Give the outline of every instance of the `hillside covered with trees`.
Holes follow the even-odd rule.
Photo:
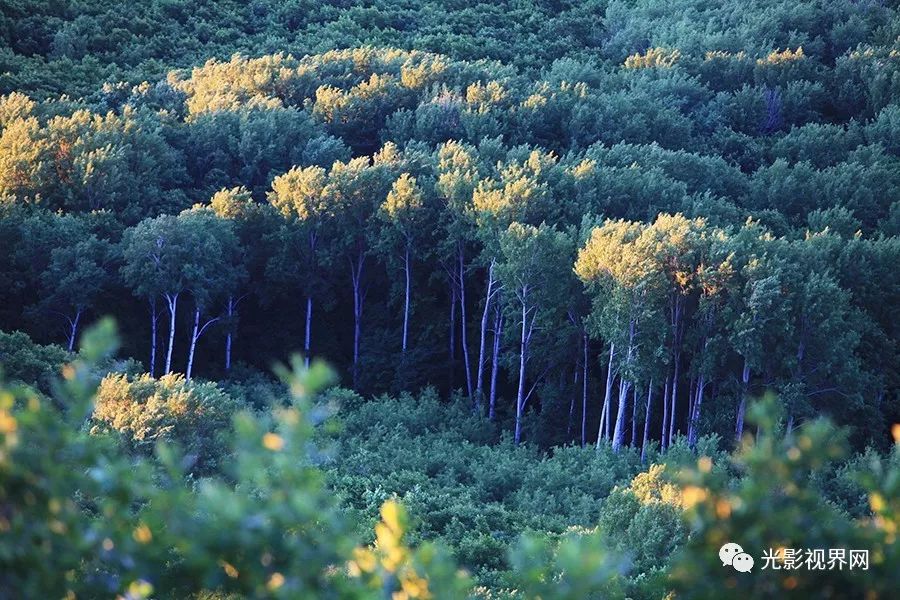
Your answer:
[[[887,593],[897,564],[896,526],[900,398],[900,17],[894,2],[647,0],[463,2],[152,1],[137,3],[15,0],[0,8],[0,365],[9,384],[0,412],[0,569],[0,587],[51,596],[214,597],[209,594],[353,597],[397,588],[410,597],[721,597],[722,584],[737,596]],[[868,577],[819,580],[763,574],[729,584],[715,551],[732,534],[764,547],[844,545],[855,539],[881,551]],[[81,549],[61,556],[56,578],[22,576],[54,552],[55,544]],[[105,331],[76,353],[87,326],[108,315],[118,322],[118,335]],[[38,488],[55,502],[38,533],[32,501]],[[103,566],[90,553],[107,542],[130,547]],[[235,564],[282,548],[281,567]],[[280,382],[271,371],[296,353],[303,357]],[[207,527],[220,518],[237,537],[214,539]],[[219,516],[203,507],[217,498],[236,508]],[[14,540],[45,539],[30,556]],[[292,489],[310,503],[287,504]],[[349,581],[333,572],[348,560]]]

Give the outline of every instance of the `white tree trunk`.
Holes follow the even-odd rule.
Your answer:
[[[308,369],[310,363],[311,341],[311,329],[313,306],[313,300],[311,294],[308,294],[306,298],[305,332],[304,337],[304,359],[305,365]]]
[[[624,427],[625,413],[627,406],[627,396],[630,389],[630,382],[627,381],[626,372],[623,372],[620,380],[619,399],[615,426],[612,444],[613,451],[618,452],[624,442]],[[632,319],[629,326],[629,342],[625,360],[626,365],[630,365],[633,355],[635,331],[635,324]]]
[[[660,448],[663,452],[667,448],[668,438],[667,434],[669,417],[669,403],[670,381],[670,376],[667,374],[665,381],[663,399],[663,417],[660,438]]]
[[[613,375],[613,369],[615,350],[615,344],[611,342],[610,345],[608,367],[605,388],[603,406],[601,414],[601,419],[597,437],[596,446],[598,450],[604,437],[604,425],[606,430],[606,438],[609,433],[608,418]]]
[[[668,444],[671,445],[674,439],[677,404],[677,392],[679,376],[679,371],[680,353],[676,352],[674,360],[674,372],[670,391],[671,399],[670,414],[668,437]]]
[[[624,444],[624,427],[625,415],[627,407],[627,397],[630,390],[630,384],[623,375],[620,379],[619,394],[619,398],[616,418],[612,442],[612,448],[614,452],[618,452]]]
[[[503,316],[499,304],[496,309],[496,313],[493,344],[491,379],[489,405],[489,420],[493,421],[495,417],[496,395],[496,386],[498,370],[498,362],[503,323]]]
[[[235,311],[235,304],[233,295],[229,295],[227,303],[227,315],[229,320],[228,329],[226,336],[225,361],[225,370],[229,371],[231,367],[231,363],[233,336],[233,323],[232,319]]]
[[[82,309],[78,309],[73,319],[69,319],[70,324],[70,328],[68,338],[68,349],[71,353],[74,349],[77,336],[77,331],[81,315],[82,315]]]
[[[150,366],[150,373],[151,377],[155,377],[156,358],[157,350],[157,331],[159,315],[157,311],[156,298],[149,299],[151,320],[151,343]]]
[[[521,303],[522,313],[521,337],[520,342],[519,372],[517,393],[516,412],[515,435],[514,437],[516,446],[520,443],[521,437],[522,416],[524,405],[524,394],[525,376],[527,347],[528,343],[527,324],[527,306],[523,295],[523,299]]]
[[[170,316],[169,335],[168,347],[167,352],[165,370],[166,374],[171,373],[171,366],[175,332],[176,320],[177,304],[179,293],[167,294],[165,296]]]
[[[194,357],[197,343],[199,339],[209,326],[218,321],[219,321],[219,316],[208,320],[201,326],[200,323],[200,308],[196,306],[194,313],[194,320],[187,364],[185,375],[187,381],[191,380]]]
[[[695,399],[693,403],[693,407],[689,429],[688,439],[690,446],[694,446],[698,438],[698,432],[701,409],[706,382],[705,375],[701,373],[697,384],[696,395]]]
[[[351,260],[351,275],[353,290],[354,312],[354,340],[353,351],[352,374],[353,387],[358,388],[358,367],[360,351],[361,331],[361,323],[363,307],[363,302],[361,286],[365,257],[364,253],[359,252],[356,258],[355,263]]]
[[[632,391],[633,395],[632,402],[631,431],[630,443],[632,447],[637,447],[637,442],[636,438],[637,432],[637,415],[638,393],[638,386],[635,384]]]
[[[475,402],[476,408],[480,408],[482,404],[483,388],[483,374],[486,361],[486,336],[490,306],[494,294],[493,287],[494,281],[493,277],[495,262],[492,258],[489,266],[484,308],[481,321],[479,354],[476,379]]]
[[[186,380],[190,382],[192,371],[194,354],[196,347],[196,343],[199,336],[199,327],[200,309],[195,307],[194,316],[194,320],[187,364],[185,375]]]

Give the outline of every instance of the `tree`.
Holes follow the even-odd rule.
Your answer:
[[[588,322],[589,332],[609,343],[609,361],[598,442],[604,437],[604,424],[608,433],[612,419],[612,385],[618,375],[619,383],[616,419],[611,438],[613,449],[618,450],[623,446],[628,394],[640,381],[648,381],[651,375],[650,368],[655,362],[656,353],[665,339],[663,314],[664,282],[663,274],[647,249],[645,238],[650,226],[624,221],[609,221],[593,230],[585,245],[579,252],[574,271],[585,284],[592,301],[592,312]]]
[[[386,197],[392,178],[389,170],[384,164],[373,164],[368,157],[361,157],[345,163],[336,161],[329,173],[327,186],[324,191],[333,207],[335,218],[334,242],[336,255],[347,260],[349,266],[353,300],[353,317],[354,323],[352,365],[351,371],[354,388],[359,384],[359,369],[363,311],[366,293],[366,284],[364,280],[366,259],[370,251],[370,241],[372,237],[372,218],[376,214],[377,206],[375,199]]]
[[[71,246],[55,248],[51,253],[50,260],[47,268],[41,276],[41,284],[44,291],[41,303],[49,307],[59,307],[58,311],[68,324],[67,346],[70,352],[74,349],[79,326],[83,314],[93,306],[98,296],[111,282],[110,263],[113,257],[113,247],[108,241],[99,239],[91,233],[87,238],[76,241]]]
[[[399,245],[399,259],[404,276],[403,322],[401,347],[404,359],[407,352],[411,296],[412,262],[418,249],[417,243],[424,235],[425,204],[423,194],[415,178],[408,173],[403,173],[392,185],[391,190],[380,207],[378,214],[384,225],[379,241],[382,249],[389,263],[398,261],[395,251]]]
[[[460,310],[460,336],[467,393],[471,398],[473,390],[468,344],[468,327],[466,309],[466,246],[472,235],[470,214],[474,190],[480,177],[477,153],[474,148],[450,141],[439,147],[436,158],[438,175],[436,187],[443,205],[440,214],[443,234],[440,238],[440,251],[443,256],[443,267],[447,274],[451,290],[450,315],[450,355],[451,381],[455,358],[456,305],[458,299]]]
[[[242,268],[237,269],[233,290],[226,290],[226,303],[224,320],[226,331],[224,367],[226,371],[231,370],[233,341],[237,334],[239,311],[240,304],[253,292],[258,292],[259,283],[265,278],[265,265],[268,258],[269,248],[265,242],[270,231],[274,228],[270,213],[265,206],[254,202],[247,188],[220,189],[210,200],[209,207],[217,217],[230,221],[238,240],[240,253],[239,261]],[[247,288],[250,281],[254,282],[252,288]]]
[[[178,300],[188,284],[185,267],[195,255],[189,237],[178,217],[170,215],[163,215],[155,218],[145,220],[125,232],[121,243],[123,260],[121,274],[126,285],[138,296],[147,300],[151,308],[151,338],[150,371],[152,376],[155,372],[156,338],[158,315],[155,302],[161,297],[165,300],[169,316],[169,332],[164,373],[170,373],[174,343]]]
[[[561,320],[559,313],[567,290],[567,275],[570,271],[573,249],[571,240],[566,234],[544,224],[537,227],[513,222],[500,237],[501,258],[497,266],[498,277],[506,291],[508,318],[519,325],[518,379],[516,395],[515,443],[520,443],[522,435],[522,424],[527,402],[536,387],[537,383],[526,393],[527,365],[532,357],[530,351],[535,333],[551,327]]]
[[[234,232],[232,222],[221,218],[209,209],[199,207],[182,213],[177,217],[192,251],[191,259],[183,265],[186,285],[194,301],[193,324],[185,374],[186,380],[190,381],[197,342],[208,327],[219,321],[222,316],[208,316],[201,326],[201,319],[214,303],[225,297],[233,297],[239,281],[247,274],[241,262],[242,257],[238,239]]]
[[[326,195],[327,175],[323,168],[314,166],[301,169],[296,167],[275,179],[268,197],[270,202],[286,220],[287,230],[283,231],[282,242],[278,247],[283,251],[274,257],[275,262],[270,263],[270,271],[274,269],[283,276],[287,274],[297,274],[305,296],[305,314],[304,355],[308,364],[310,358],[314,296],[321,285],[322,274],[320,270],[323,262],[321,237],[325,228],[333,219],[335,207],[331,198]],[[287,250],[294,252],[290,257],[284,255]],[[295,259],[299,266],[292,264]]]
[[[668,335],[669,345],[669,361],[671,365],[669,419],[663,428],[663,447],[671,443],[677,431],[678,406],[677,402],[682,364],[682,357],[686,326],[689,321],[689,311],[696,300],[697,284],[697,274],[705,244],[706,222],[703,218],[689,219],[680,214],[660,214],[641,237],[640,244],[643,253],[650,258],[663,277],[663,292],[666,302],[670,331]]]

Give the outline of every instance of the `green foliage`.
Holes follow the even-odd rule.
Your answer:
[[[896,497],[896,470],[891,474],[893,460],[871,457],[860,483],[869,497],[871,511],[855,520],[826,500],[810,476],[845,454],[844,439],[825,421],[813,421],[786,436],[779,430],[774,403],[771,399],[754,407],[753,416],[760,428],[759,438],[755,443],[748,437],[735,459],[736,467],[744,473],[736,484],[700,460],[698,468],[683,473],[683,497],[692,529],[690,540],[673,568],[673,582],[680,596],[704,598],[714,594],[730,597],[768,597],[775,593],[789,597],[803,598],[815,594],[887,596],[897,586]],[[752,556],[761,558],[768,551],[781,552],[779,562],[784,563],[784,548],[826,548],[864,549],[869,551],[870,562],[867,570],[827,569],[820,571],[762,568],[762,560],[747,574],[723,568],[716,549],[727,541],[738,541]]]
[[[161,441],[177,445],[195,464],[190,467],[192,472],[205,473],[215,469],[227,459],[228,441],[226,437],[230,422],[240,406],[213,383],[187,383],[181,375],[167,375],[156,380],[145,374],[134,379],[124,375],[109,375],[102,380],[96,392],[92,432],[114,431],[120,435],[125,446],[145,455],[152,455],[157,443]]]
[[[3,369],[3,374],[7,381],[27,383],[34,386],[38,390],[46,394],[50,393],[52,384],[60,375],[62,367],[73,359],[73,354],[61,347],[54,345],[44,346],[33,343],[27,334],[20,332],[6,333],[0,331],[0,363]]]
[[[467,418],[476,428],[484,422],[461,406],[441,406],[434,394],[358,403],[348,411],[335,458],[322,453],[335,398],[348,395],[338,391],[312,402],[309,395],[331,382],[332,372],[319,362],[307,369],[299,359],[280,371],[293,395],[290,404],[260,414],[238,413],[232,432],[197,405],[195,430],[229,434],[229,457],[210,476],[191,484],[181,452],[160,438],[151,457],[124,455],[111,437],[90,435],[82,425],[90,414],[97,361],[108,361],[117,348],[113,325],[106,322],[85,332],[79,359],[64,368],[59,390],[67,396],[66,410],[54,409],[25,385],[0,389],[0,498],[6,508],[0,520],[0,561],[3,587],[24,596],[67,595],[193,596],[390,598],[469,597],[561,598],[660,597],[671,587],[687,596],[792,594],[805,598],[811,589],[856,590],[881,597],[896,586],[897,460],[870,452],[840,467],[841,438],[824,422],[812,422],[785,436],[777,426],[773,402],[753,407],[752,419],[761,427],[758,442],[749,435],[734,458],[715,451],[712,439],[700,442],[700,456],[680,442],[645,472],[639,473],[636,458],[602,449],[561,448],[544,458],[531,449],[507,443],[469,442]],[[815,546],[869,548],[872,559],[869,571],[824,571],[812,577],[798,572],[760,570],[737,575],[719,565],[718,548],[724,540],[737,540],[760,555],[763,547]],[[191,403],[190,396],[221,404],[225,396],[211,384],[186,384],[179,378],[129,380],[111,375],[100,384],[94,418],[109,409],[111,394],[124,389],[136,396],[142,387]],[[824,498],[812,474],[847,472],[868,500],[868,510],[849,497],[855,519]],[[445,549],[416,541],[423,537],[441,540],[489,586],[472,589]],[[357,545],[352,514],[375,524],[375,545]],[[361,505],[362,513],[342,509],[324,484],[323,459],[339,498]],[[408,514],[392,497],[402,498],[412,513]],[[573,511],[583,493],[582,516]],[[389,465],[405,458],[410,465]],[[549,501],[551,489],[561,502]]]
[[[40,497],[36,553],[10,544],[15,581],[30,596],[294,596],[465,595],[454,561],[469,569],[486,597],[660,597],[675,589],[702,597],[734,575],[692,558],[745,510],[761,523],[747,543],[788,543],[808,529],[818,544],[841,537],[873,544],[891,564],[895,457],[886,455],[900,395],[900,145],[897,2],[558,0],[539,2],[234,0],[12,1],[0,9],[0,266],[0,331],[0,358],[9,377],[36,390],[15,389],[2,424],[36,440],[0,456],[12,487],[0,491],[0,520],[15,512],[16,541],[29,540],[22,504]],[[771,390],[777,395],[783,433],[761,423],[759,444],[745,443],[749,399]],[[81,336],[86,321],[115,313],[123,328],[123,356],[147,358],[148,376],[136,361],[112,358],[97,331]],[[818,417],[831,419],[859,454],[836,463],[815,462],[801,442],[828,453]],[[727,590],[760,595],[776,584],[795,595],[814,593],[810,581],[752,577]],[[300,347],[307,359],[290,379],[301,407],[265,371]],[[327,379],[313,359],[328,359],[353,390],[333,387],[310,404],[303,382]],[[833,591],[852,584],[883,595],[882,566],[854,582],[822,580]],[[780,521],[803,522],[804,515],[821,515],[823,525],[779,532],[793,539],[764,540]],[[715,503],[717,523],[703,503],[732,494],[751,508]],[[796,490],[798,501],[772,502],[770,484]],[[378,548],[352,552],[378,522]],[[46,576],[46,585],[16,574],[29,567]],[[700,471],[689,484],[675,484],[679,470]],[[653,560],[683,547],[685,559]],[[343,422],[325,417],[337,405]],[[196,374],[224,381],[198,384]]]

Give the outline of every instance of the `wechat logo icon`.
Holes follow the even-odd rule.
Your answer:
[[[740,572],[746,573],[751,571],[754,565],[753,557],[744,552],[743,548],[738,544],[729,542],[723,545],[719,551],[719,557],[722,562],[723,566],[731,566],[736,570]]]

